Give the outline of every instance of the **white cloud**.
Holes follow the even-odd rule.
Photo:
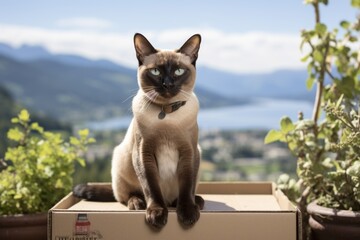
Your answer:
[[[56,25],[61,27],[80,28],[94,28],[98,29],[107,28],[111,27],[112,23],[103,19],[82,17],[77,17],[75,18],[71,18],[61,19],[56,22]]]
[[[280,69],[297,68],[301,68],[305,66],[299,60],[301,56],[299,48],[300,37],[298,35],[269,33],[261,32],[237,33],[227,33],[214,29],[176,29],[178,30],[158,31],[151,31],[143,33],[153,44],[157,48],[163,48],[172,49],[179,48],[193,33],[200,33],[202,36],[202,44],[199,56],[198,64],[229,71],[240,73],[255,73],[268,72]],[[69,30],[47,29],[21,26],[0,24],[0,42],[4,42],[16,46],[23,44],[40,45],[45,47],[50,51],[54,53],[63,53],[78,54],[93,59],[108,59],[127,66],[136,67],[137,62],[135,56],[133,46],[133,33],[116,33],[85,29]]]
[[[301,53],[299,49],[300,37],[297,35],[260,32],[236,33],[225,33],[221,31],[213,29],[201,30],[200,31],[181,29],[179,30],[168,31],[160,33],[156,39],[162,44],[165,45],[169,43],[173,44],[183,44],[178,40],[184,41],[193,34],[199,32],[202,36],[202,44],[199,56],[199,63],[205,65],[220,69],[236,72],[246,73],[255,72],[268,72],[280,69],[299,68],[305,67],[300,61]]]

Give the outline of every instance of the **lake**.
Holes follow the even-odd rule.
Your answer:
[[[250,104],[235,106],[200,110],[198,118],[199,128],[205,130],[236,130],[259,129],[268,129],[279,128],[279,123],[282,116],[289,116],[293,121],[297,121],[297,115],[301,110],[304,114],[304,118],[310,118],[312,111],[312,104],[308,101],[276,99],[258,99]],[[102,121],[94,122],[90,122],[85,125],[92,130],[114,130],[127,128],[131,120],[131,116],[128,117],[114,118]]]

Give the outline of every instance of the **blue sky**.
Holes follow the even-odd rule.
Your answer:
[[[299,49],[300,29],[312,27],[314,22],[313,9],[309,6],[304,5],[302,0],[260,0],[254,1],[248,0],[196,1],[192,0],[174,1],[147,1],[143,0],[127,1],[105,0],[101,1],[87,0],[64,0],[60,1],[38,0],[31,1],[19,0],[6,1],[0,0],[0,42],[4,42],[16,47],[22,44],[41,45],[55,53],[68,53],[79,54],[93,59],[106,58],[131,67],[136,65],[136,61],[133,57],[132,36],[135,32],[140,32],[146,35],[156,48],[177,48],[193,33],[200,33],[204,37],[199,59],[200,64],[228,71],[243,73],[248,72],[268,72],[285,68],[299,68],[303,67],[299,60],[301,56]],[[356,11],[350,7],[350,0],[330,0],[329,6],[323,9],[321,19],[331,27],[336,26],[341,19],[354,19]]]

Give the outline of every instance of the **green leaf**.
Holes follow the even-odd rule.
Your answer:
[[[21,110],[21,111],[18,117],[21,121],[26,122],[28,122],[30,120],[30,116],[29,112],[25,109]]]
[[[310,56],[310,54],[306,54],[305,56],[300,59],[302,63],[303,62],[306,62]]]
[[[312,88],[316,79],[315,78],[313,74],[312,73],[306,81],[306,87],[309,92]]]
[[[78,138],[74,137],[70,137],[70,142],[71,144],[76,146],[79,145],[80,145],[80,140]]]
[[[339,108],[342,102],[344,95],[343,93],[338,100],[335,106],[337,108]]]
[[[15,123],[13,124],[19,123],[19,119],[17,118],[12,118],[11,121],[11,123]]]
[[[264,143],[267,144],[277,141],[279,141],[282,137],[283,136],[282,132],[275,130],[270,130],[267,134],[264,140]]]
[[[288,117],[283,117],[280,122],[281,130],[281,132],[286,134],[291,131],[295,129],[295,128],[294,124],[293,124],[291,119]]]
[[[358,8],[360,8],[360,0],[352,0],[351,3],[352,6]]]
[[[18,142],[23,139],[24,135],[23,131],[22,133],[18,128],[12,128],[14,129],[10,129],[7,134],[8,139]]]
[[[83,158],[79,158],[78,160],[78,164],[79,163],[81,167],[85,167],[86,165],[86,163],[84,159]]]
[[[35,122],[31,124],[31,129],[40,132],[38,133],[42,133],[43,132],[43,128],[39,126],[40,125],[36,122]]]
[[[311,4],[315,2],[315,0],[304,0],[304,4]]]
[[[318,50],[315,50],[313,53],[314,60],[318,62],[322,62],[323,61],[323,57],[322,53]]]
[[[315,27],[315,29],[316,33],[317,33],[322,36],[323,35],[327,32],[327,26],[325,24],[321,23],[317,23]]]
[[[64,184],[62,180],[60,179],[58,179],[55,184],[55,188],[63,188],[64,186]]]
[[[350,42],[355,42],[359,39],[358,38],[354,36],[350,36],[349,39]]]
[[[314,66],[314,62],[312,61],[308,64],[307,69],[308,74],[312,74],[312,73]]]
[[[79,130],[78,133],[81,138],[86,138],[89,134],[89,129],[81,129],[83,130]]]
[[[298,147],[296,143],[292,141],[288,143],[288,146],[291,151],[296,151],[294,150]]]
[[[340,24],[340,26],[345,29],[349,29],[350,25],[350,23],[349,22],[344,20],[345,21],[341,21]]]
[[[22,198],[22,195],[19,193],[18,193],[14,195],[14,199],[17,200]]]
[[[323,5],[328,5],[328,0],[319,0],[319,2],[325,4]]]

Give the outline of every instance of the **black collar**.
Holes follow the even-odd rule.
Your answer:
[[[176,102],[164,105],[161,105],[161,110],[158,116],[158,117],[160,120],[165,118],[167,113],[168,114],[177,111],[178,109],[186,104],[186,101],[178,101]]]

